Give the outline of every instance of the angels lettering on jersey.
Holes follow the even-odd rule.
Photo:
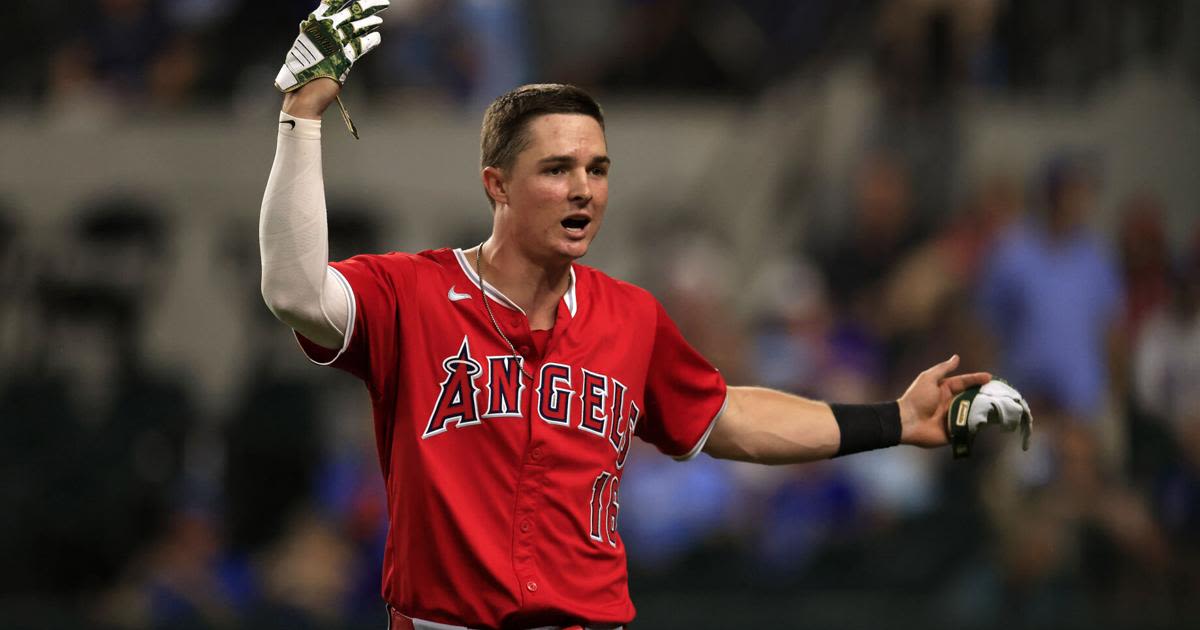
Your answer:
[[[536,376],[536,388],[531,399],[534,414],[544,422],[568,430],[578,430],[609,442],[617,454],[616,466],[623,467],[641,411],[628,394],[627,387],[616,378],[584,368],[558,363],[544,363]],[[523,357],[509,355],[481,357],[482,361],[472,355],[468,339],[465,335],[457,351],[440,362],[445,375],[422,437],[428,440],[452,430],[465,430],[494,418],[522,418],[528,415],[522,406],[526,384],[522,377]]]

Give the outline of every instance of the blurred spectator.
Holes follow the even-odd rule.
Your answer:
[[[1139,336],[1134,359],[1134,384],[1138,407],[1146,412],[1143,431],[1156,430],[1165,434],[1166,440],[1151,444],[1160,447],[1142,454],[1140,470],[1153,473],[1153,493],[1163,525],[1170,536],[1175,554],[1171,575],[1172,593],[1184,619],[1200,615],[1200,549],[1194,533],[1200,529],[1200,406],[1196,402],[1197,386],[1200,381],[1200,227],[1199,223],[1194,231],[1188,251],[1172,276],[1172,298],[1149,316]]]
[[[214,519],[209,514],[194,508],[176,510],[170,518],[161,536],[146,548],[131,564],[122,581],[101,598],[94,612],[97,618],[107,624],[127,628],[206,628],[227,626],[236,619],[233,604],[243,598],[221,580],[220,569],[224,542]]]
[[[1173,275],[1173,295],[1170,301],[1149,314],[1137,340],[1134,359],[1134,389],[1138,405],[1160,423],[1164,423],[1173,433],[1182,438],[1188,425],[1200,424],[1200,406],[1197,402],[1197,385],[1200,381],[1200,231],[1198,231],[1190,251]]]
[[[155,0],[98,0],[72,15],[74,31],[53,55],[51,66],[50,94],[53,99],[64,104],[74,103],[85,108],[90,103],[112,101],[135,110],[146,104],[178,106],[184,103],[198,74],[198,51],[172,24],[162,2]]]
[[[821,390],[832,359],[829,344],[834,321],[823,281],[817,270],[804,261],[782,259],[775,261],[765,260],[743,297],[755,306],[752,318],[753,347],[749,359],[753,369],[749,381],[787,391],[815,396]]]
[[[470,42],[475,52],[470,63],[470,88],[464,100],[471,105],[473,111],[483,110],[496,97],[519,85],[529,82],[532,75],[528,45],[530,38],[527,28],[529,21],[528,8],[524,2],[496,2],[488,0],[459,0],[458,17],[464,27],[466,42]],[[594,25],[589,25],[589,30],[603,32]],[[578,7],[582,9],[595,2]],[[579,45],[580,41],[576,40],[572,44]]]
[[[823,266],[832,299],[840,314],[865,323],[873,320],[872,314],[878,313],[878,288],[887,274],[904,254],[920,240],[922,230],[913,213],[909,174],[904,164],[895,156],[878,150],[866,156],[858,168],[854,182],[851,223],[844,228],[840,237],[826,254]]]
[[[352,565],[351,550],[343,533],[327,520],[306,512],[297,512],[288,522],[285,535],[260,556],[257,567],[262,579],[264,605],[248,618],[253,627],[302,628],[318,628],[334,626],[344,617],[347,592],[352,586],[349,573]]]
[[[854,181],[853,217],[830,249],[825,250],[822,266],[836,314],[836,324],[830,337],[836,364],[840,376],[852,379],[843,383],[860,392],[842,391],[852,400],[867,401],[880,395],[878,390],[886,382],[885,367],[904,350],[890,337],[884,309],[885,288],[889,275],[904,257],[922,241],[924,230],[914,215],[909,174],[903,163],[891,153],[877,151],[864,158]],[[864,390],[850,382],[862,376],[875,385]],[[837,398],[837,390],[823,393],[830,398]]]
[[[1196,402],[1197,386],[1200,381],[1200,225],[1196,226],[1188,251],[1172,276],[1172,298],[1149,316],[1138,339],[1134,359],[1134,388],[1139,409],[1145,410],[1142,431],[1156,437],[1141,454],[1137,471],[1153,475],[1153,493],[1160,519],[1170,538],[1174,555],[1170,576],[1171,592],[1180,618],[1195,619],[1200,613],[1200,546],[1195,535],[1200,529],[1200,406]]]
[[[894,105],[902,108],[939,103],[952,94],[952,90],[969,76],[973,58],[986,44],[999,3],[994,0],[959,2],[952,0],[901,0],[883,4],[878,16],[876,54],[880,77],[888,97]]]
[[[1168,421],[1178,417],[1179,406],[1166,402],[1171,399],[1162,381],[1182,367],[1177,361],[1167,359],[1168,355],[1176,356],[1178,351],[1187,352],[1187,340],[1179,337],[1175,324],[1178,320],[1178,306],[1167,304],[1171,299],[1172,270],[1161,201],[1150,192],[1141,192],[1129,198],[1124,205],[1119,239],[1124,277],[1128,296],[1119,342],[1119,352],[1113,355],[1112,373],[1121,379],[1115,388],[1127,404],[1129,466],[1134,481],[1148,490],[1161,472],[1164,463],[1176,453]],[[1186,277],[1186,271],[1177,275],[1177,280]],[[1173,298],[1186,301],[1181,294]]]
[[[969,75],[973,59],[986,40],[997,4],[994,0],[959,2],[952,0],[901,0],[880,5],[875,28],[874,66],[882,100],[874,140],[905,156],[910,177],[914,216],[926,222],[935,221],[948,212],[951,205],[952,184],[959,176],[962,150],[960,108],[956,107],[961,87]]]
[[[979,276],[996,239],[1016,217],[1020,209],[1020,197],[1017,182],[1005,175],[994,175],[989,177],[968,197],[964,211],[951,218],[940,232],[918,246],[891,269],[886,284],[882,287],[883,305],[877,327],[886,335],[926,334],[928,325],[947,301],[959,298],[964,291],[968,291]]]
[[[1102,407],[1107,389],[1107,344],[1118,321],[1124,292],[1108,247],[1090,231],[1088,220],[1093,212],[1092,176],[1081,162],[1065,158],[1052,161],[1045,175],[1040,209],[1003,232],[980,280],[978,298],[983,317],[996,337],[1001,355],[998,373],[1008,379],[1031,400],[1047,402],[1080,420],[1091,421]]]
[[[746,348],[742,328],[736,317],[731,299],[734,289],[730,251],[715,239],[701,233],[678,234],[662,249],[668,253],[662,257],[665,286],[658,294],[660,300],[685,337],[699,351],[733,383],[744,382],[746,378],[745,352]]]
[[[1123,279],[1127,293],[1124,318],[1124,334],[1131,344],[1136,339],[1144,321],[1167,300],[1169,293],[1168,283],[1171,274],[1169,245],[1164,224],[1164,209],[1161,199],[1150,191],[1141,191],[1127,199],[1123,205],[1121,216],[1122,223],[1118,233]]]
[[[386,28],[383,34],[389,44],[376,53],[382,57],[379,64],[366,64],[364,68],[375,83],[385,87],[399,89],[409,92],[418,91],[453,102],[466,102],[483,62],[479,57],[481,42],[472,40],[466,26],[461,22],[464,12],[460,13],[459,5],[466,3],[461,0],[417,0],[404,6],[392,8],[385,17]],[[490,3],[502,11],[509,3]],[[397,9],[401,9],[402,15],[392,14]]]

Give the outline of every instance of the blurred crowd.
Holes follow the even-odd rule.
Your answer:
[[[1096,193],[1105,177],[1097,156],[1065,149],[1019,170],[997,170],[962,187],[946,181],[956,162],[954,91],[965,85],[1076,100],[1135,58],[1181,67],[1200,78],[1200,49],[1176,30],[1184,2],[778,2],[394,0],[378,61],[354,72],[360,95],[410,94],[470,108],[530,78],[563,79],[604,90],[751,96],[842,51],[871,50],[884,103],[871,145],[860,152],[837,227],[794,235],[795,248],[765,253],[745,279],[720,233],[697,227],[646,237],[672,246],[630,278],[655,291],[691,342],[735,384],[760,384],[826,400],[861,402],[896,398],[919,371],[958,352],[965,368],[991,370],[1027,395],[1036,414],[1033,447],[1022,453],[1014,436],[985,432],[970,459],[952,461],[947,450],[892,449],[798,467],[760,467],[702,458],[680,465],[640,443],[625,473],[620,530],[629,550],[635,603],[655,592],[713,589],[774,593],[781,600],[841,589],[939,603],[936,620],[947,627],[1164,627],[1200,619],[1200,408],[1192,398],[1200,381],[1200,212],[1182,237],[1170,231],[1163,199],[1155,189],[1122,190],[1116,231],[1098,232]],[[0,205],[0,293],[0,375],[0,627],[382,627],[379,574],[386,524],[366,394],[350,376],[310,367],[259,298],[252,224],[208,257],[212,275],[226,278],[245,361],[228,402],[203,401],[187,375],[151,361],[144,330],[176,268],[178,227],[156,203],[133,188],[85,202],[55,240],[64,256],[33,250],[21,220],[31,209]],[[101,0],[82,4],[23,2],[10,35],[31,54],[3,58],[6,105],[34,113],[99,108],[135,113],[237,107],[241,99],[259,99],[311,0]],[[377,210],[332,200],[330,208],[331,257],[384,250]],[[450,233],[433,246],[473,244]]]
[[[960,84],[971,84],[1039,94],[1058,92],[1082,96],[1135,61],[1181,66],[1193,82],[1200,80],[1200,44],[1185,35],[1196,18],[1183,0],[1126,1],[952,0],[837,1],[723,0],[393,0],[382,31],[388,44],[373,54],[378,58],[355,72],[355,91],[363,98],[387,99],[397,94],[475,107],[515,85],[548,78],[604,90],[744,95],[757,92],[794,73],[817,68],[845,51],[872,49],[886,73],[888,88],[918,105]],[[113,111],[140,114],[202,107],[235,107],[258,99],[275,74],[299,23],[317,0],[93,0],[72,3],[19,0],[8,19],[11,46],[22,53],[0,58],[0,82],[10,103],[38,104],[45,113]]]
[[[698,239],[676,258],[685,272],[662,279],[660,295],[686,335],[736,383],[760,383],[826,400],[873,401],[899,396],[917,372],[958,352],[966,369],[988,369],[1020,389],[1035,409],[1035,440],[1025,453],[1014,435],[983,432],[970,459],[953,461],[948,452],[896,449],[795,468],[772,469],[707,460],[681,468],[648,455],[631,460],[621,530],[637,563],[661,563],[664,580],[677,581],[676,562],[700,562],[711,571],[691,570],[697,587],[740,566],[748,579],[767,588],[870,587],[948,602],[941,618],[949,627],[1035,627],[1156,626],[1197,619],[1200,559],[1194,535],[1200,522],[1200,407],[1193,398],[1200,373],[1200,216],[1182,246],[1173,246],[1163,222],[1164,207],[1151,190],[1132,191],[1124,202],[1116,240],[1094,231],[1096,172],[1080,156],[1055,156],[1028,174],[1001,173],[985,178],[964,196],[952,219],[926,225],[917,216],[908,165],[895,155],[881,150],[864,157],[854,182],[852,220],[841,235],[783,258],[767,258],[753,286],[713,283],[722,258],[721,246]],[[741,327],[733,308],[748,297],[758,307]]]

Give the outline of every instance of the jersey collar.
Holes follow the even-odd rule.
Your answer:
[[[455,248],[453,252],[463,272],[472,283],[487,297],[505,307],[525,314],[524,310],[485,280],[481,285],[479,277],[475,270],[468,262],[465,254],[461,248]],[[577,305],[576,286],[576,276],[573,264],[569,269],[569,276],[568,287],[562,299],[570,315],[575,317]]]

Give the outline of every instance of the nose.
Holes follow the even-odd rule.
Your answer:
[[[569,191],[569,198],[571,202],[579,206],[585,206],[592,200],[592,194],[590,190],[589,178],[585,169],[578,169],[572,173],[571,184]]]

